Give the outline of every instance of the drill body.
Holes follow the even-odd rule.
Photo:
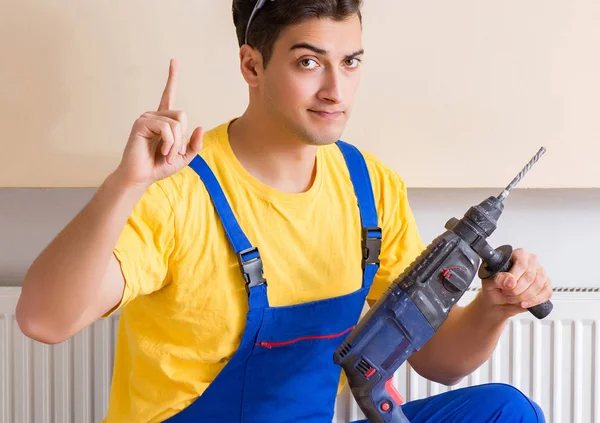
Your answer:
[[[446,223],[446,231],[432,241],[422,253],[402,272],[361,320],[334,354],[334,362],[342,367],[347,377],[350,389],[359,406],[371,423],[409,423],[400,406],[404,401],[392,384],[392,378],[395,372],[414,352],[419,350],[435,333],[446,320],[451,309],[468,289],[477,274],[481,280],[510,269],[512,249],[509,245],[493,249],[486,240],[496,228],[496,223],[503,210],[502,200],[490,196],[480,204],[470,208],[461,220],[453,218]],[[550,301],[529,310],[540,319],[552,310]]]

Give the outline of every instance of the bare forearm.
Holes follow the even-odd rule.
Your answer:
[[[102,301],[106,302],[108,288],[104,286],[107,269],[115,245],[128,217],[146,189],[142,187],[129,188],[122,183],[116,174],[111,174],[101,186],[91,200],[42,252],[31,266],[24,279],[21,296],[17,308],[17,318],[24,331],[53,339],[52,333],[68,331],[72,327],[82,328],[81,320],[87,312],[103,313],[95,309],[103,308]]]
[[[450,314],[447,320],[438,331],[422,349],[410,357],[409,362],[418,373],[431,380],[448,385],[455,384],[482,365],[490,356],[494,350],[507,320],[506,315],[499,311],[494,314],[478,295],[470,304],[463,308],[455,307]]]

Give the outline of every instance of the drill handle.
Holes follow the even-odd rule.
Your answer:
[[[547,300],[547,301],[541,304],[531,307],[527,308],[536,318],[541,319],[545,318],[548,314],[549,315],[553,308],[553,303],[549,300]]]
[[[488,279],[500,272],[507,272],[513,267],[513,260],[511,259],[512,253],[512,247],[508,245],[504,245],[495,250],[496,254],[502,256],[500,267],[495,270],[491,269],[489,265],[484,261],[480,267],[478,276],[482,279]],[[541,304],[528,308],[528,311],[532,313],[537,319],[542,319],[548,316],[553,309],[553,303],[549,300]]]
[[[400,393],[397,391],[392,382],[392,376],[387,380],[378,376],[378,380],[371,384],[366,385],[360,380],[355,380],[352,373],[348,378],[348,384],[357,403],[365,415],[369,419],[369,423],[410,423],[410,421],[405,415],[401,407],[405,402]]]

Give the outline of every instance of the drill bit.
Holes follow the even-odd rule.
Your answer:
[[[540,158],[546,151],[545,147],[541,147],[539,151],[536,154],[529,162],[521,171],[510,183],[502,192],[497,198],[501,202],[508,196],[510,192],[520,181],[531,168]]]

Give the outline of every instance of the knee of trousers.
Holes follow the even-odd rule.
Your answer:
[[[544,415],[540,406],[515,387],[507,384],[499,383],[491,383],[486,385],[481,386],[480,394],[484,396],[488,404],[492,401],[497,407],[497,411],[502,418],[498,421],[520,423],[545,423]]]

